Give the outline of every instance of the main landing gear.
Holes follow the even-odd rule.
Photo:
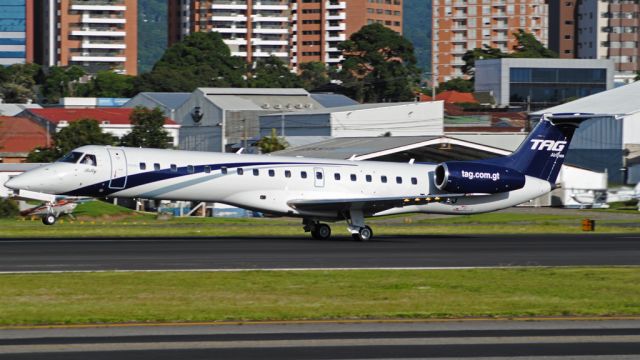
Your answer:
[[[50,213],[43,216],[42,219],[43,224],[48,225],[53,225],[56,223],[57,219],[57,217],[52,213]]]
[[[373,236],[373,232],[370,226],[365,225],[363,213],[361,210],[350,210],[349,216],[347,220],[348,230],[351,234],[354,240],[359,241],[369,241]],[[320,222],[316,220],[307,219],[303,219],[303,227],[306,232],[310,232],[313,238],[319,240],[325,240],[330,238],[331,234],[331,229],[329,225]]]
[[[329,225],[315,221],[304,219],[303,222],[305,232],[310,232],[313,238],[319,240],[325,240],[330,238],[331,234],[331,229]]]

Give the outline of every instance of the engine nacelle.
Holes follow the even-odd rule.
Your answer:
[[[506,192],[522,188],[525,184],[525,176],[521,173],[512,169],[489,164],[481,164],[470,162],[459,161],[440,163],[435,170],[435,185],[440,190],[452,193],[497,193]]]

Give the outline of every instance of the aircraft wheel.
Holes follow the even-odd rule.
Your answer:
[[[57,220],[57,218],[56,216],[52,214],[50,214],[43,216],[42,219],[43,224],[48,225],[54,225]]]
[[[365,226],[361,228],[357,234],[352,234],[353,238],[357,241],[361,241],[365,242],[370,240],[373,236],[373,234],[372,230],[369,226]]]
[[[331,229],[329,225],[325,224],[319,224],[317,225],[316,225],[314,230],[311,231],[311,234],[314,239],[321,240],[325,240],[330,238],[331,234]]]

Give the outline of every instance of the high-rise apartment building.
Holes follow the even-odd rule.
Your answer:
[[[294,68],[303,62],[318,61],[330,64],[337,64],[342,60],[341,53],[337,47],[338,43],[345,40],[364,25],[379,22],[398,32],[402,31],[402,7],[401,0],[211,0],[171,0],[169,4],[169,45],[177,41],[192,32],[205,31],[215,31],[221,34],[233,55],[243,57],[249,62],[273,55],[280,58]]]
[[[548,8],[544,0],[433,0],[433,10],[432,69],[436,82],[442,82],[464,76],[462,69],[464,62],[462,58],[465,52],[472,49],[487,46],[498,48],[504,52],[511,52],[516,42],[513,33],[520,29],[533,33],[536,38],[546,45],[548,36]]]
[[[33,62],[34,54],[34,24],[33,13],[34,0],[2,0],[0,3],[0,65],[9,65],[18,63]]]
[[[640,55],[640,4],[635,0],[582,0],[578,6],[578,34],[577,53],[579,58],[604,59],[613,59],[618,79],[625,80],[632,80],[635,76],[635,72],[640,70],[640,63],[638,59]]]
[[[574,58],[578,55],[576,54],[577,46],[577,13],[579,0],[551,0],[548,2],[549,8],[549,31],[548,40],[549,48],[557,53],[560,58]]]
[[[366,25],[374,23],[380,23],[401,34],[402,32],[402,0],[349,0],[347,3],[347,37],[356,32]]]
[[[78,65],[83,67],[88,73],[94,73],[100,70],[112,70],[122,74],[137,75],[137,0],[41,0],[36,11],[42,18],[42,35],[43,41],[41,59],[37,60],[46,66],[61,66]]]

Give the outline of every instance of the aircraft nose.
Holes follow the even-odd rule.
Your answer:
[[[4,183],[4,185],[5,187],[13,190],[17,190],[21,188],[21,182],[17,177],[13,177]]]

